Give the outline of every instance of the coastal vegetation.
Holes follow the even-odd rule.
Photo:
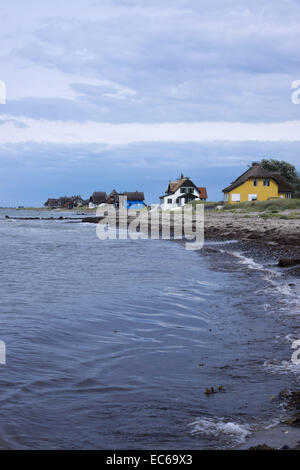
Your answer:
[[[273,172],[277,172],[291,185],[292,189],[292,198],[300,198],[300,176],[295,167],[295,166],[285,161],[281,161],[273,159],[263,159],[261,162],[261,166],[266,170]]]
[[[295,210],[300,209],[300,198],[295,199],[272,199],[265,201],[255,201],[239,203],[234,204],[234,208],[231,204],[224,204],[224,210],[236,211],[243,212],[266,212],[266,211],[275,213],[274,211],[281,212],[287,210]]]
[[[189,205],[195,205],[202,204],[206,206],[213,206],[222,205],[224,204],[223,201],[218,202],[212,201],[196,200],[186,204]]]

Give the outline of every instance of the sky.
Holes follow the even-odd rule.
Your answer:
[[[78,0],[54,0],[42,2],[38,0],[12,0],[1,4],[0,54],[0,206],[40,206],[50,197],[78,194],[87,199],[93,191],[144,191],[147,203],[158,203],[169,182],[184,173],[199,186],[206,186],[209,200],[222,200],[222,190],[253,162],[265,158],[285,159],[300,169],[300,0]]]

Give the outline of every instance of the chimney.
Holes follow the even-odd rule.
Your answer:
[[[253,162],[252,165],[252,167],[260,166],[260,163],[258,162]]]

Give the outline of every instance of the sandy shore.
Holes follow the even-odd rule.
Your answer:
[[[259,213],[254,213],[247,215],[238,213],[234,214],[226,211],[218,212],[205,212],[205,235],[207,238],[216,237],[226,239],[260,240],[267,243],[272,243],[285,246],[293,246],[300,250],[300,219],[295,219],[267,218],[262,217]]]

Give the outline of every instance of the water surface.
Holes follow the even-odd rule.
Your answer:
[[[299,338],[299,280],[284,280],[276,273],[243,257],[242,253],[226,254],[226,244],[220,247],[224,252],[187,252],[180,242],[149,240],[97,240],[95,225],[65,221],[5,220],[4,215],[16,213],[0,210],[0,339],[6,342],[8,364],[0,366],[0,444],[1,448],[63,449],[67,448],[138,449],[165,448],[229,448],[243,442],[253,431],[274,425],[285,412],[277,396],[280,390],[299,386],[299,370],[291,362],[293,339]],[[207,387],[223,385],[225,391],[208,396],[204,393]],[[18,210],[18,216],[27,214]],[[64,214],[52,213],[56,217]]]

